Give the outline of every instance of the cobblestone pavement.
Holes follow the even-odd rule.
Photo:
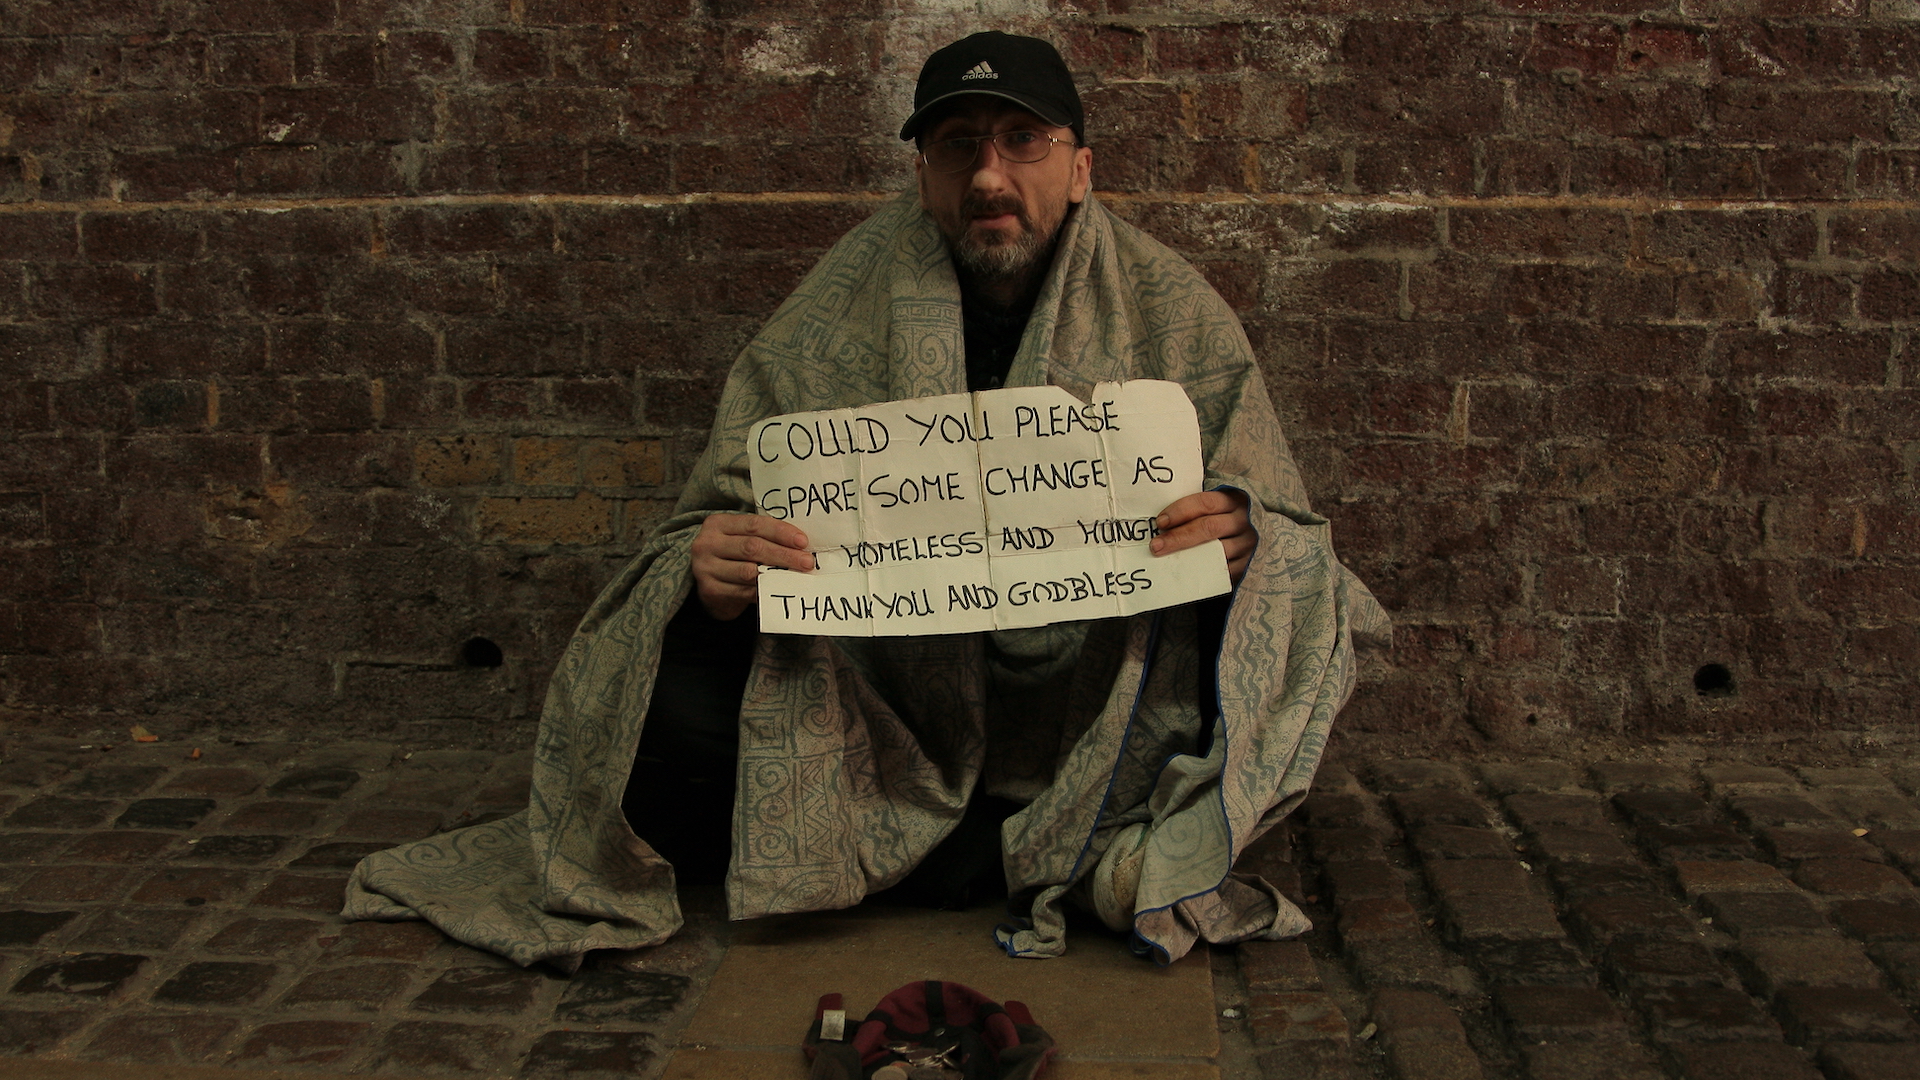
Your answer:
[[[1217,949],[1213,964],[1227,1080],[1375,1077],[1385,1080],[1920,1080],[1920,891],[1920,768],[1777,768],[1730,761],[1688,765],[1611,760],[1477,763],[1404,760],[1330,763],[1296,820],[1263,840],[1245,861],[1302,900],[1317,926],[1304,940]],[[378,745],[214,744],[92,745],[25,738],[5,744],[0,778],[0,1054],[107,1063],[188,1064],[416,1076],[655,1076],[725,952],[730,931],[713,890],[688,895],[689,928],[666,947],[594,963],[570,980],[454,944],[423,924],[344,924],[335,915],[348,869],[364,852],[524,806],[528,758]]]
[[[1400,760],[1326,767],[1290,832],[1254,852],[1263,869],[1304,900],[1317,928],[1303,941],[1239,946],[1239,985],[1216,980],[1223,1007],[1245,1014],[1241,1031],[1267,1078],[1383,1076],[1409,1080],[1527,1077],[1537,1080],[1910,1080],[1920,1077],[1920,900],[1913,883],[1920,866],[1920,769],[1772,768],[1737,762],[1682,766],[1623,760],[1479,764]]]

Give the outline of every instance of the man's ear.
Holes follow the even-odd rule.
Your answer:
[[[1082,202],[1090,188],[1090,176],[1092,152],[1089,147],[1082,146],[1075,149],[1074,154],[1073,175],[1069,195],[1069,201],[1076,204]]]

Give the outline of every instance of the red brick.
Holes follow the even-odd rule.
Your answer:
[[[389,215],[385,229],[389,249],[397,254],[520,253],[549,251],[553,241],[552,220],[541,210],[509,206],[476,206],[395,210]]]
[[[1348,1042],[1348,1022],[1332,995],[1318,992],[1264,990],[1252,992],[1248,1004],[1248,1019],[1255,1045],[1264,1046],[1293,1041],[1327,1041],[1342,1043]]]
[[[525,31],[496,31],[481,28],[474,36],[474,75],[486,83],[523,83],[529,79],[538,79],[547,73],[547,35]]]
[[[1911,618],[1920,614],[1920,595],[1915,595],[1913,583],[1908,575],[1877,566],[1853,566],[1810,575],[1803,587],[1806,601],[1818,609],[1861,613],[1876,612],[1878,617]]]
[[[1787,211],[1688,211],[1656,212],[1649,221],[1648,253],[1655,258],[1681,260],[1692,265],[1769,265],[1777,261],[1811,258],[1815,240],[1813,220],[1805,214]]]
[[[240,1024],[238,1018],[172,1013],[160,1015],[123,1014],[89,1041],[79,1056],[91,1060],[125,1061],[159,1065],[192,1063],[206,1060],[222,1040]]]
[[[1494,989],[1495,1003],[1514,1039],[1522,1043],[1555,1042],[1571,1040],[1620,1041],[1627,1033],[1625,1021],[1604,991],[1582,987],[1536,986],[1517,987],[1506,986]]]
[[[1775,997],[1786,987],[1881,987],[1885,980],[1857,943],[1831,935],[1815,934],[1768,934],[1743,936],[1735,961],[1745,972],[1750,985],[1766,997]]]
[[[260,330],[248,327],[216,328],[189,324],[152,324],[114,328],[107,341],[107,356],[119,371],[129,374],[168,375],[242,374],[259,371],[266,364],[266,345]]]
[[[1681,146],[1670,149],[1666,159],[1669,192],[1675,196],[1697,198],[1751,199],[1760,197],[1763,185],[1756,151],[1742,148],[1700,147]]]
[[[1736,986],[1737,981],[1733,974],[1715,958],[1713,953],[1698,941],[1667,937],[1644,937],[1628,935],[1614,940],[1607,949],[1606,961],[1614,979],[1630,992],[1653,988],[1676,986]]]
[[[1448,19],[1440,20],[1357,18],[1347,21],[1338,52],[1345,67],[1356,72],[1379,70],[1398,76],[1476,76],[1481,72],[1504,74],[1517,73],[1527,42],[1525,34],[1506,23]]]
[[[1920,190],[1920,152],[1863,148],[1856,165],[1856,184],[1861,195],[1869,197],[1886,197],[1891,198],[1910,197]]]
[[[90,213],[79,216],[79,228],[83,257],[96,262],[173,262],[190,260],[201,253],[203,220],[199,215],[149,211],[132,213]]]
[[[1913,1080],[1920,1077],[1920,1047],[1909,1043],[1885,1044],[1858,1042],[1833,1042],[1821,1047],[1821,1060],[1832,1080]]]
[[[1245,23],[1227,22],[1212,25],[1159,27],[1150,32],[1154,58],[1153,68],[1160,73],[1176,72],[1221,73],[1239,70],[1243,64]]]
[[[265,919],[246,917],[233,920],[209,938],[204,946],[206,951],[216,955],[281,956],[294,954],[312,942],[326,925],[311,919]]]
[[[238,91],[204,89],[182,92],[168,90],[130,91],[101,97],[88,125],[89,142],[112,147],[160,146],[186,149],[232,147],[254,140],[257,102],[252,94]]]
[[[1790,1041],[1816,1044],[1842,1040],[1885,1041],[1912,1041],[1920,1038],[1920,1026],[1897,997],[1883,989],[1854,987],[1821,986],[1793,988],[1781,991],[1776,1003]]]
[[[1761,829],[1759,839],[1778,861],[1791,862],[1814,858],[1841,858],[1880,861],[1882,857],[1873,846],[1855,836],[1846,827],[1830,826],[1810,828],[1800,827]]]
[[[370,86],[380,81],[380,39],[373,34],[331,34],[303,35],[296,38],[295,77],[282,82],[298,81],[302,85],[330,84],[344,86]]]
[[[401,960],[416,962],[423,959],[446,939],[434,926],[423,922],[378,923],[373,922],[347,923],[339,929],[339,937],[330,943],[324,943],[329,958],[372,958]]]
[[[1616,257],[1626,252],[1631,224],[1630,218],[1617,213],[1576,210],[1485,210],[1459,209],[1449,212],[1449,234],[1452,245],[1460,250],[1502,255],[1553,258],[1599,255]]]
[[[412,78],[442,79],[453,74],[457,63],[457,51],[451,34],[431,29],[400,29],[385,34],[388,77],[399,81]]]
[[[318,876],[288,873],[277,876],[247,902],[250,906],[290,908],[336,913],[344,903],[345,876]]]
[[[36,268],[30,283],[30,297],[35,314],[54,317],[70,314],[95,317],[125,317],[149,315],[155,313],[154,271],[149,267],[114,265],[47,264]]]
[[[1863,320],[1879,322],[1905,322],[1913,319],[1915,312],[1920,310],[1920,276],[1909,272],[1875,269],[1862,276],[1858,301],[1860,316]]]
[[[1373,1016],[1397,1075],[1422,1080],[1477,1080],[1483,1073],[1455,1011],[1435,994],[1410,990],[1381,990],[1375,995]]]
[[[1876,143],[1891,142],[1893,96],[1888,91],[1784,88],[1766,84],[1728,81],[1714,86],[1712,111],[1717,135],[1741,140],[1827,142],[1853,138]]]
[[[1704,909],[1710,914],[1714,928],[1744,939],[1758,935],[1800,935],[1831,936],[1832,928],[1818,908],[1798,890],[1771,892],[1708,892],[1697,896]]]
[[[1628,1044],[1571,1044],[1546,1044],[1523,1048],[1529,1076],[1537,1080],[1659,1080],[1666,1075],[1649,1052],[1641,1046]]]
[[[264,1061],[276,1066],[330,1064],[360,1046],[371,1027],[371,1023],[322,1020],[302,1020],[262,1025],[249,1036],[238,1052],[237,1059],[244,1061]]]
[[[285,84],[294,78],[293,42],[281,35],[215,35],[208,41],[207,64],[210,77],[216,85],[228,87],[253,87]]]
[[[358,837],[400,842],[424,838],[439,830],[442,816],[441,811],[404,808],[366,808],[350,814],[343,823],[334,830],[334,835],[344,837]]]
[[[1241,974],[1249,990],[1256,992],[1318,991],[1321,987],[1321,979],[1315,962],[1304,942],[1251,942],[1243,942],[1238,948]]]
[[[1640,997],[1640,1007],[1647,1015],[1655,1042],[1682,1045],[1695,1042],[1733,1042],[1778,1040],[1779,1027],[1760,1011],[1744,992],[1728,987],[1698,986],[1660,988],[1647,991]]]
[[[1774,199],[1840,199],[1848,196],[1848,172],[1851,165],[1851,155],[1844,151],[1825,149],[1782,149],[1762,152],[1759,159],[1767,196]]]
[[[1575,904],[1571,913],[1573,922],[1592,947],[1601,947],[1621,936],[1650,936],[1691,937],[1697,930],[1695,923],[1678,905],[1662,897],[1629,894],[1588,899]]]
[[[1604,145],[1572,147],[1567,154],[1567,189],[1572,195],[1663,195],[1667,190],[1666,156],[1657,150],[1639,146]]]
[[[177,837],[164,833],[137,832],[126,829],[84,836],[69,847],[65,856],[82,861],[133,864],[155,861],[161,853],[173,845]]]
[[[283,1006],[294,1005],[366,1012],[378,1011],[412,979],[413,971],[405,964],[362,964],[354,966],[331,968],[310,972],[283,995],[279,1003]]]
[[[1474,187],[1474,168],[1471,150],[1462,138],[1406,139],[1366,142],[1357,146],[1354,153],[1353,182],[1362,192],[1373,194],[1414,194],[1443,195],[1469,193]]]
[[[1400,819],[1410,827],[1429,825],[1485,826],[1488,810],[1480,800],[1459,791],[1433,787],[1394,792],[1389,798]],[[1489,867],[1478,868],[1484,873],[1501,874],[1505,872]],[[1449,873],[1467,873],[1467,870],[1457,868]]]
[[[1146,34],[1140,29],[1124,25],[1100,25],[1074,21],[1062,26],[1055,40],[1070,68],[1077,71],[1096,70],[1106,79],[1128,78],[1137,79],[1146,75],[1145,56]]]
[[[39,904],[118,900],[124,894],[133,876],[133,870],[112,866],[55,866],[35,870],[13,890],[9,898],[13,902]]]
[[[1339,927],[1342,942],[1349,944],[1420,936],[1422,925],[1418,915],[1404,899],[1356,899],[1342,905]]]
[[[1624,67],[1630,71],[1679,77],[1704,77],[1709,73],[1712,54],[1708,35],[1698,27],[1669,25],[1641,22],[1629,27],[1626,33]]]
[[[1897,871],[1880,863],[1853,859],[1813,859],[1802,863],[1795,872],[1795,880],[1805,887],[1826,895],[1850,897],[1883,897],[1889,899],[1911,898],[1915,893],[1912,884]]]
[[[253,879],[247,872],[213,869],[176,869],[161,871],[152,875],[130,895],[132,902],[168,905],[185,903],[190,906],[223,901],[245,890]]]
[[[243,488],[257,487],[261,479],[260,440],[249,435],[142,435],[119,441],[108,448],[107,475],[118,481],[151,489],[197,489],[209,484],[223,484]]]
[[[270,466],[276,474],[304,487],[328,487],[401,486],[412,470],[405,442],[397,436],[373,433],[356,434],[277,436],[271,440],[267,449]]]
[[[338,374],[392,374],[430,371],[434,363],[435,345],[433,335],[416,326],[383,324],[374,322],[289,320],[272,324],[270,340],[273,368],[307,375]]]
[[[619,145],[627,135],[627,106],[631,103],[619,90],[603,88],[570,88],[536,86],[467,91],[450,97],[446,127],[451,138],[478,146],[499,147],[526,144],[547,144],[559,136],[571,144]],[[753,172],[751,164],[742,171]]]
[[[1771,301],[1776,315],[1801,323],[1831,325],[1851,317],[1856,284],[1850,277],[1782,268],[1776,272],[1771,291]]]
[[[1556,79],[1522,81],[1516,86],[1517,107],[1516,124],[1524,129],[1556,133],[1571,130],[1624,139],[1683,139],[1703,132],[1706,124],[1706,102],[1699,88],[1681,83],[1600,78],[1567,82]]]
[[[610,4],[605,0],[531,0],[526,4],[525,19],[531,25],[597,24],[613,21],[621,9],[619,4]],[[683,14],[681,9],[669,6],[666,10],[659,10],[657,14],[666,15]]]
[[[237,831],[285,833],[300,832],[312,828],[319,817],[321,807],[313,803],[267,801],[245,804],[219,825],[223,831]]]
[[[78,215],[67,213],[14,213],[0,217],[0,258],[26,260],[62,260],[76,258],[79,253]]]
[[[487,1025],[425,1021],[402,1021],[388,1031],[370,1060],[373,1068],[391,1072],[411,1072],[424,1070],[478,1072],[504,1057],[515,1034],[509,1029]]]
[[[1542,72],[1574,71],[1586,76],[1608,75],[1621,67],[1622,38],[1619,28],[1605,23],[1543,23],[1534,24],[1532,41],[1526,55],[1527,66]]]
[[[379,142],[393,143],[415,138],[431,139],[433,101],[423,88],[373,87],[315,87],[311,88],[270,88],[260,100],[261,127],[270,135],[279,134],[273,141],[290,144]]]
[[[641,145],[597,147],[588,149],[582,184],[588,191],[612,194],[655,192],[669,188],[671,167],[670,152],[665,146],[650,143]]]
[[[1801,1052],[1779,1043],[1742,1041],[1678,1046],[1671,1051],[1684,1076],[1701,1080],[1820,1080],[1820,1074]]]

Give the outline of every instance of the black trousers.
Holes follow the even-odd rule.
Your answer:
[[[690,598],[666,629],[655,687],[632,772],[623,799],[623,810],[634,830],[674,866],[681,881],[697,884],[714,883],[724,879],[730,850],[740,705],[751,665],[758,624],[751,614],[726,623],[710,618],[696,598]]]
[[[654,692],[622,808],[634,830],[674,866],[680,879],[693,885],[722,882],[730,855],[738,739],[738,715],[759,631],[753,611],[728,623],[712,619],[692,596],[666,629]],[[964,908],[984,899],[1006,895],[1000,853],[1000,826],[1020,805],[976,792],[955,830],[892,892],[895,899],[924,906]],[[1201,656],[1217,656],[1229,598],[1218,597],[1198,605]],[[1197,692],[1203,721],[1197,753],[1206,754],[1218,708],[1213,663],[1202,662]]]

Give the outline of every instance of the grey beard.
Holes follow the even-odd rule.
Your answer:
[[[950,245],[956,260],[962,269],[975,276],[990,280],[1006,280],[1024,277],[1031,273],[1041,257],[1051,246],[1052,236],[1043,237],[1030,230],[1015,243],[984,246],[965,243]]]

